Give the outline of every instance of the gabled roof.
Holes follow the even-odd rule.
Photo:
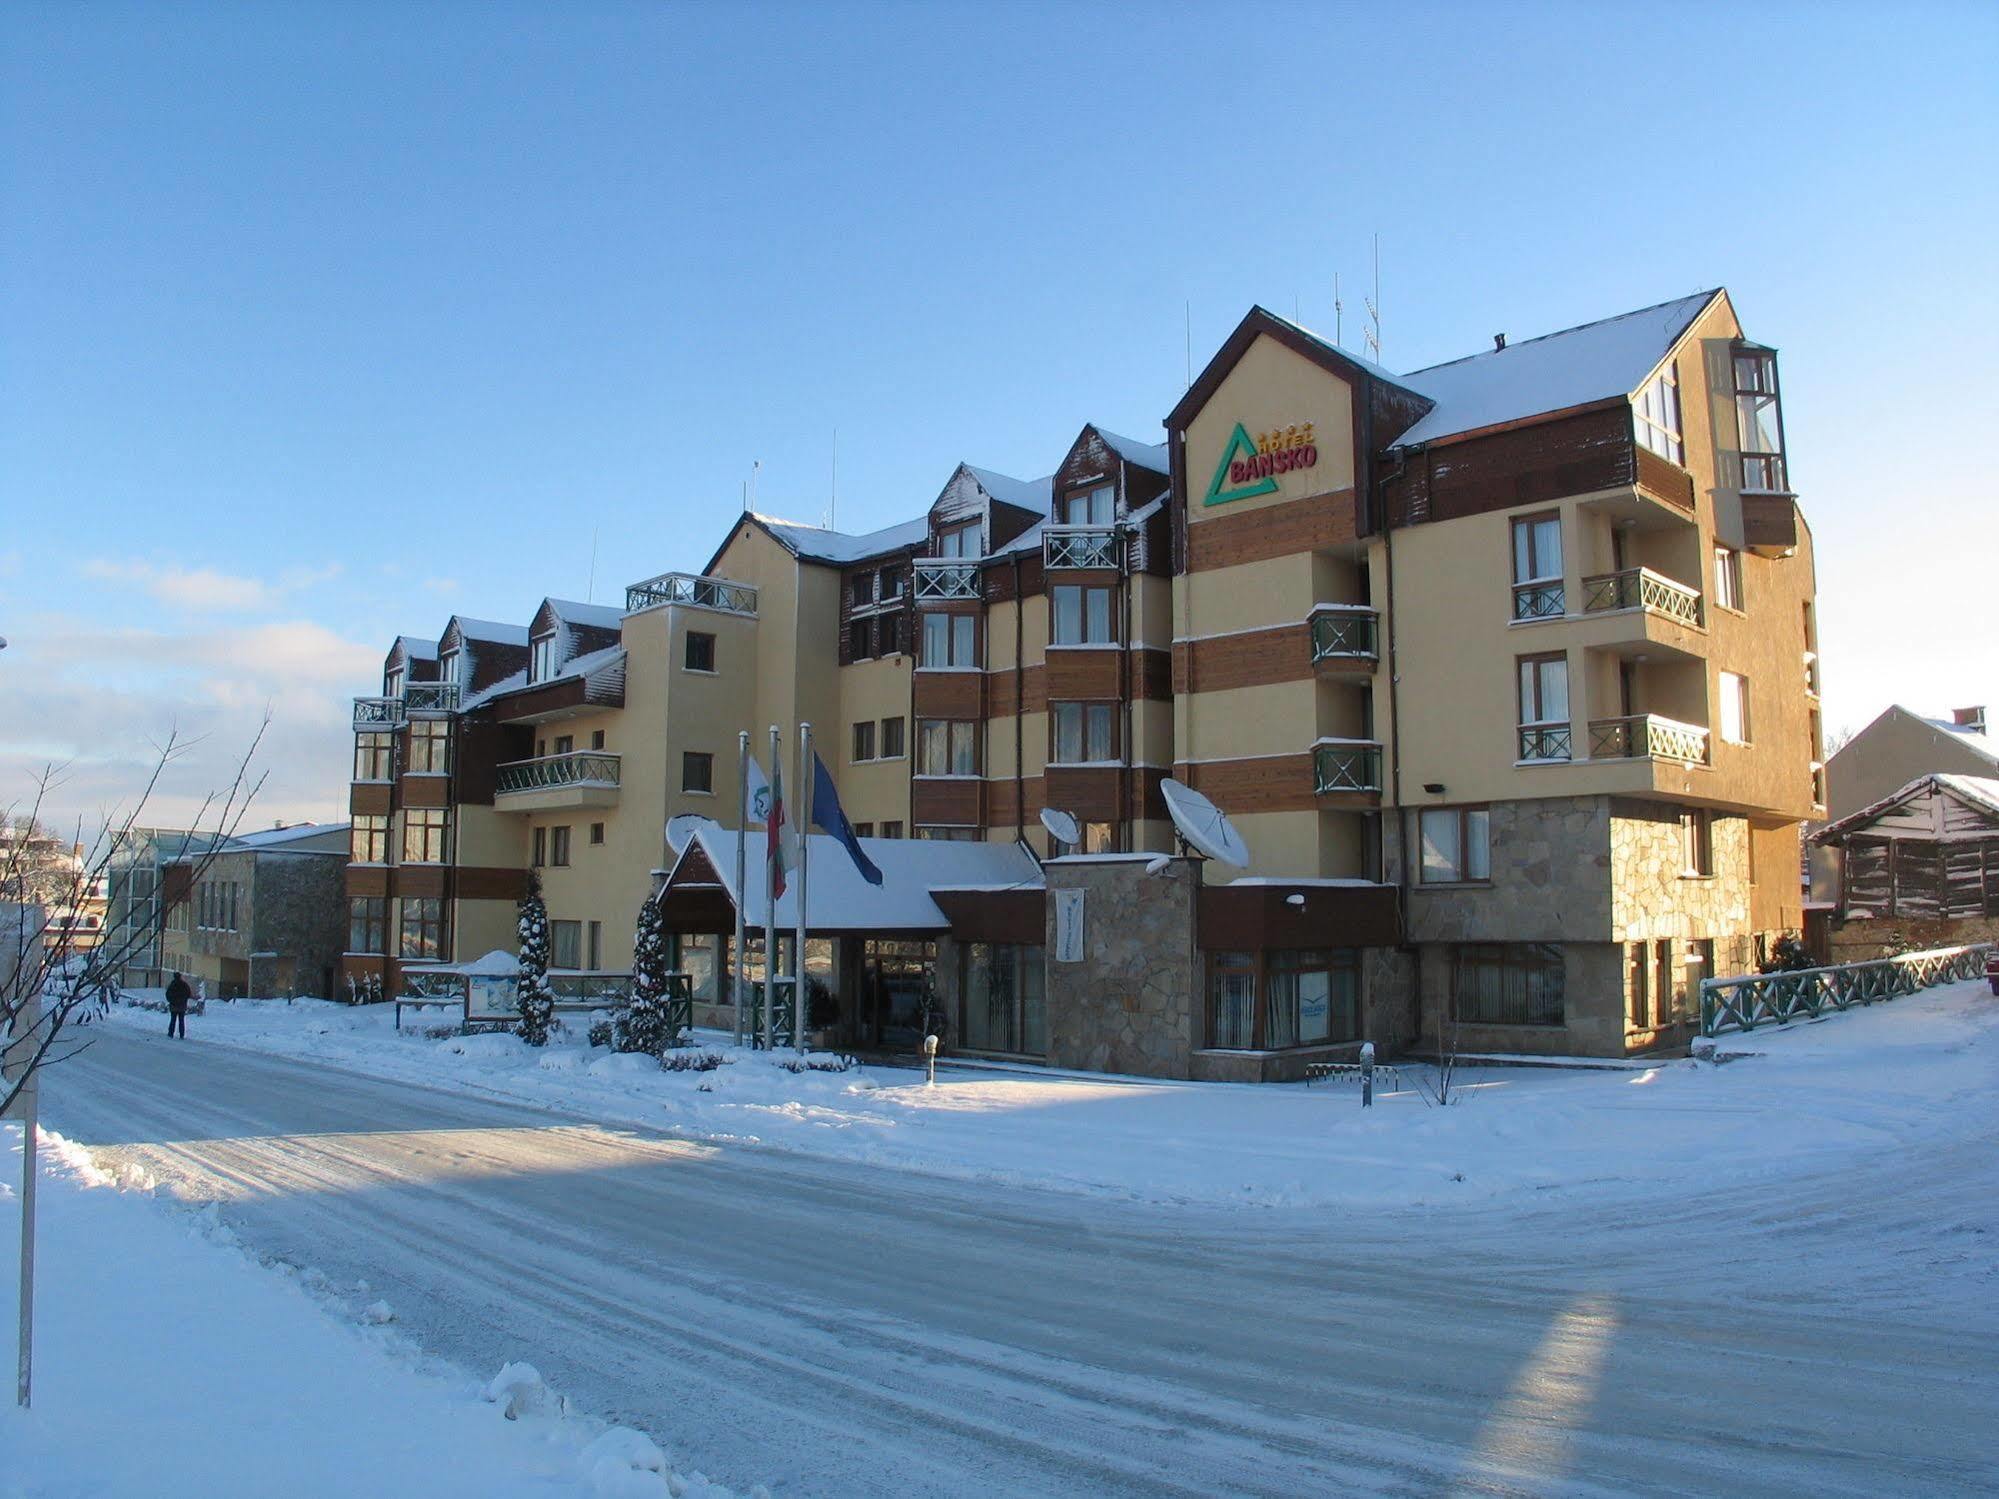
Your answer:
[[[1149,444],[1113,433],[1092,423],[1094,429],[1103,440],[1127,462],[1163,475],[1170,474],[1169,450],[1165,444]]]
[[[1435,408],[1395,440],[1398,445],[1426,442],[1612,398],[1628,397],[1642,387],[1696,320],[1723,291],[1714,289],[1492,350],[1397,377],[1399,383],[1435,402]]]
[[[1811,842],[1822,844],[1837,843],[1847,834],[1869,825],[1879,818],[1908,802],[1940,793],[1956,798],[1994,816],[1999,816],[1999,778],[1974,777],[1947,773],[1934,773],[1918,777],[1877,801],[1827,825],[1811,835]]]
[[[433,661],[437,659],[438,653],[437,645],[435,640],[405,634],[397,636],[389,654],[391,658],[399,648],[407,659]]]
[[[527,626],[454,615],[447,625],[445,635],[449,635],[452,625],[456,626],[461,637],[468,640],[525,647],[529,644]]]
[[[1199,411],[1259,336],[1268,336],[1307,359],[1353,383],[1376,380],[1423,396],[1407,379],[1347,351],[1301,325],[1259,306],[1253,306],[1203,369],[1163,422],[1169,430],[1183,430],[1195,413]]]
[[[544,600],[535,615],[537,623],[545,612],[564,622],[608,631],[614,634],[620,632],[623,612],[618,606],[598,605],[551,597]]]
[[[800,559],[838,565],[847,564],[921,545],[927,536],[927,519],[916,519],[867,533],[847,533],[747,511],[738,519],[755,525]],[[727,544],[727,540],[708,564],[711,571]]]
[[[1968,750],[1994,765],[1999,767],[1999,741],[1986,730],[1977,729],[1948,720],[1926,718],[1922,720],[1935,729],[1950,736]]]
[[[961,470],[970,474],[991,499],[1045,515],[1049,510],[1052,499],[1054,476],[1050,475],[1034,480],[1023,480],[964,462],[959,466]]]
[[[467,711],[490,704],[501,698],[528,691],[539,691],[554,684],[573,679],[582,679],[591,690],[588,701],[610,703],[622,696],[625,684],[626,652],[622,643],[576,656],[548,677],[530,682],[528,670],[524,668],[466,697],[463,707]]]

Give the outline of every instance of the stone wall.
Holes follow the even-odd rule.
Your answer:
[[[1969,917],[1965,918],[1923,920],[1904,918],[1850,919],[1834,927],[1830,935],[1830,961],[1834,964],[1864,961],[1903,952],[1999,941],[1999,918]]]
[[[1198,865],[1185,858],[1172,858],[1158,874],[1146,874],[1147,857],[1050,861],[1043,872],[1050,895],[1046,920],[1046,992],[1051,1066],[1184,1079],[1196,1041],[1200,967],[1194,947]],[[1054,891],[1083,890],[1084,956],[1078,963],[1057,960]]]
[[[251,936],[251,951],[278,955],[256,961],[254,979],[258,988],[280,993],[329,998],[322,990],[336,982],[347,933],[343,858],[331,855],[270,852],[256,856],[255,873],[243,892],[247,910],[241,925]]]
[[[1611,934],[1611,814],[1607,797],[1570,797],[1494,803],[1489,807],[1491,880],[1482,884],[1426,886],[1412,878],[1408,887],[1409,934],[1411,942],[1516,941],[1605,941]],[[1411,808],[1407,817],[1408,857],[1420,859],[1418,809]]]
[[[1619,798],[1612,803],[1611,870],[1614,877],[1610,937],[1617,941],[1713,939],[1746,937],[1752,930],[1748,821],[1744,818],[1716,816],[1711,820],[1712,876],[1688,877],[1680,818],[1682,809],[1674,805]]]

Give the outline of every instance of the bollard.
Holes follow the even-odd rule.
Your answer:
[[[927,1075],[926,1086],[934,1088],[936,1059],[939,1043],[939,1039],[935,1034],[924,1036],[923,1049],[926,1060]]]
[[[1361,1080],[1362,1084],[1361,1099],[1363,1108],[1372,1108],[1374,1079],[1375,1049],[1373,1042],[1364,1042],[1360,1051]]]

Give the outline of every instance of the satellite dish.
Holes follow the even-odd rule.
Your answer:
[[[1247,846],[1226,815],[1208,797],[1170,777],[1161,780],[1161,790],[1170,816],[1184,843],[1197,852],[1236,868],[1247,868],[1250,858]]]
[[[675,854],[682,852],[692,840],[696,831],[704,826],[711,827],[719,826],[713,819],[700,814],[682,813],[669,819],[665,828],[666,837]]]
[[[1074,815],[1064,810],[1045,808],[1039,814],[1041,823],[1051,836],[1060,844],[1073,847],[1079,845],[1081,838],[1080,828]]]

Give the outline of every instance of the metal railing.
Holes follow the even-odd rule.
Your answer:
[[[1643,566],[1584,578],[1585,613],[1638,608],[1662,615],[1694,627],[1703,626],[1702,598],[1699,591]]]
[[[1376,743],[1323,743],[1314,746],[1315,794],[1341,792],[1379,792],[1381,780],[1381,746]]]
[[[1513,586],[1513,619],[1517,621],[1564,617],[1565,611],[1565,590],[1562,581],[1517,583]]]
[[[1109,525],[1049,525],[1043,527],[1044,565],[1048,568],[1079,568],[1114,569],[1120,566],[1121,558],[1116,527]]]
[[[1700,988],[1701,1030],[1706,1037],[1733,1030],[1750,1031],[1758,1025],[1817,1018],[1826,1011],[1897,998],[1937,984],[1980,978],[1995,943],[1981,943],[1849,964],[1759,975],[1703,979]]]
[[[913,564],[915,596],[918,601],[937,600],[977,599],[981,597],[980,582],[980,562],[976,559],[916,559]]]
[[[453,713],[459,710],[461,702],[461,687],[456,682],[412,682],[406,684],[404,690],[404,713]]]
[[[356,730],[391,728],[398,726],[403,720],[402,699],[394,697],[362,697],[353,699],[353,725]]]
[[[502,764],[497,767],[496,794],[503,794],[586,785],[617,787],[620,783],[620,755],[603,751],[574,751],[561,754]]]
[[[674,572],[660,575],[629,586],[626,591],[626,613],[634,613],[669,604],[678,604],[752,616],[757,614],[757,591],[755,587],[719,578]]]
[[[1591,758],[1659,758],[1694,764],[1708,763],[1709,732],[1707,728],[1655,715],[1641,714],[1594,721],[1589,724]]]
[[[1358,659],[1372,662],[1378,660],[1378,614],[1374,609],[1357,606],[1351,608],[1325,609],[1313,614],[1310,621],[1313,661]]]
[[[1522,761],[1566,761],[1572,759],[1572,740],[1571,727],[1566,724],[1548,724],[1544,725],[1523,725],[1518,728],[1518,759]]]

